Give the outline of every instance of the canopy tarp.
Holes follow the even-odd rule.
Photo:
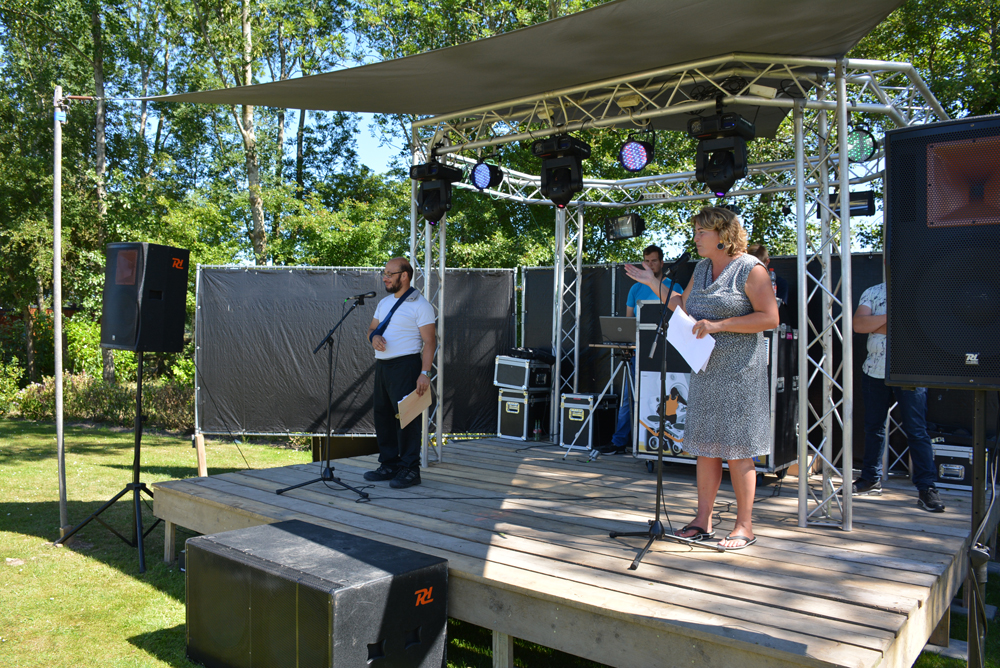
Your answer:
[[[497,36],[413,56],[311,76],[257,85],[150,98],[161,101],[267,106],[283,108],[438,116],[656,69],[732,53],[748,53],[830,58],[843,56],[904,0],[618,0],[584,11]],[[763,127],[758,124],[758,134],[773,134]],[[778,123],[785,112],[775,109]]]

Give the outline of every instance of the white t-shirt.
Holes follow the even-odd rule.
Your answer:
[[[375,351],[375,359],[389,359],[421,352],[422,344],[419,327],[436,323],[433,308],[419,291],[414,290],[393,314],[386,330],[382,335],[386,341],[386,351]],[[372,318],[382,323],[398,300],[395,295],[391,294],[381,299]]]
[[[868,334],[867,345],[868,356],[863,364],[863,372],[872,378],[885,379],[886,335],[873,333]],[[866,289],[859,300],[859,306],[866,306],[870,308],[872,315],[883,315],[887,314],[886,303],[886,285],[884,282]]]

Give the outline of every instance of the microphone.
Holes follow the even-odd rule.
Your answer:
[[[670,275],[678,268],[682,265],[689,261],[691,257],[689,252],[686,251],[667,268],[666,268],[663,275]]]
[[[378,295],[375,291],[371,291],[366,293],[356,295],[348,298],[343,301],[347,302],[353,300],[361,300],[362,304],[364,299],[374,298]]]
[[[690,253],[685,251],[680,257],[664,270],[664,277],[672,276],[673,272],[682,265],[690,260]],[[653,345],[651,347],[648,358],[652,360],[655,354],[658,342],[658,338],[654,337]],[[665,313],[667,309],[666,302],[663,305],[664,312],[658,327],[658,332],[662,329],[665,318]],[[674,292],[673,287],[673,281],[671,281],[670,294],[667,301],[672,297]]]

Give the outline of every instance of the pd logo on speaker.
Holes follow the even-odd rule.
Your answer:
[[[184,269],[184,262],[183,258],[172,258],[173,262],[172,263],[172,268],[179,269]]]

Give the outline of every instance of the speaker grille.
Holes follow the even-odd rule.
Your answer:
[[[887,134],[887,185],[886,222],[889,328],[887,381],[932,386],[985,387],[1000,384],[1000,339],[995,330],[1000,318],[1000,278],[993,257],[1000,242],[1000,216],[1000,117],[983,121],[940,124],[894,131]]]

